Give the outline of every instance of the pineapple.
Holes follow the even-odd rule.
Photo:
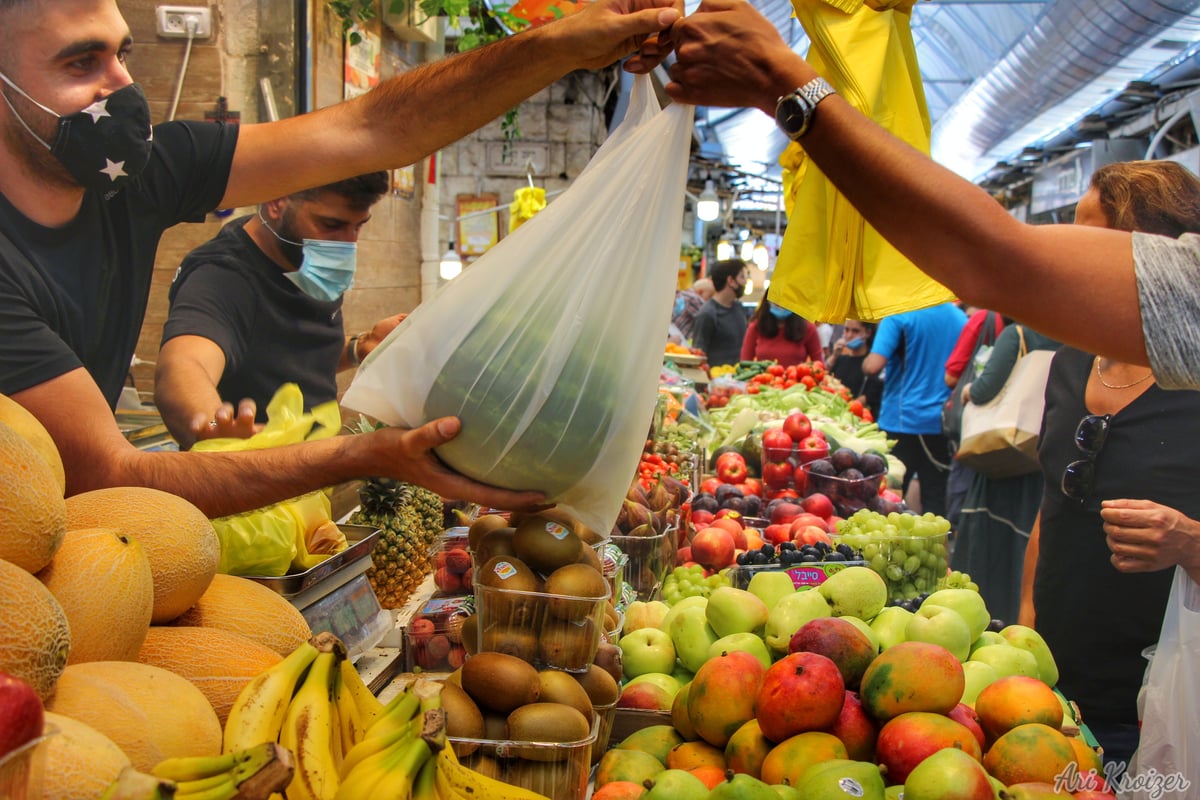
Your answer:
[[[381,535],[372,552],[373,567],[366,574],[382,607],[392,609],[401,608],[432,570],[431,551],[441,531],[442,501],[437,494],[417,486],[389,479],[375,478],[366,481],[360,491],[360,508],[351,515],[350,522],[380,528]]]

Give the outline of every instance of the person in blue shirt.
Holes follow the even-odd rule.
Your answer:
[[[905,466],[903,489],[906,494],[912,479],[919,476],[921,509],[943,516],[946,512],[946,483],[950,464],[949,445],[942,432],[942,406],[951,391],[944,382],[944,366],[967,320],[962,310],[952,303],[943,304],[884,318],[877,328],[871,351],[863,361],[862,368],[867,375],[881,374],[885,369],[883,394],[877,420],[881,429],[898,442],[892,452]]]

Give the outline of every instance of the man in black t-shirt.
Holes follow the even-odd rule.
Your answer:
[[[370,331],[345,337],[341,295],[353,282],[357,239],[374,205],[388,189],[388,174],[382,170],[263,203],[256,214],[230,222],[215,238],[192,251],[182,263],[170,290],[171,305],[157,362],[154,399],[167,427],[185,449],[199,439],[227,436],[249,436],[266,421],[267,404],[283,383],[298,383],[307,409],[337,398],[336,372],[354,367],[403,319],[402,313],[379,321]]]
[[[444,467],[431,452],[460,431],[460,421],[446,417],[411,430],[396,428],[272,449],[232,453],[142,452],[125,440],[111,414],[128,370],[146,310],[157,245],[164,230],[182,221],[199,221],[213,209],[249,206],[363,173],[409,165],[482,126],[572,70],[602,67],[640,47],[625,69],[647,73],[670,51],[657,34],[679,19],[683,3],[670,0],[598,0],[574,14],[498,42],[404,72],[354,100],[278,122],[229,126],[218,123],[167,122],[151,129],[148,103],[124,64],[133,37],[114,0],[0,0],[0,389],[34,414],[51,434],[63,459],[69,495],[107,486],[146,486],[181,495],[212,518],[247,510],[365,475],[415,482],[445,495],[503,508],[529,507],[543,500],[541,493],[502,491],[470,480]]]
[[[748,279],[747,263],[736,259],[719,262],[713,266],[709,276],[715,289],[714,293],[695,316],[692,337],[693,346],[705,352],[710,367],[733,364],[739,361],[743,342],[748,325],[747,315],[740,301]]]

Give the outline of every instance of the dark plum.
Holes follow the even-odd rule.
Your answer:
[[[830,455],[829,459],[837,472],[841,473],[848,469],[859,467],[859,456],[855,451],[847,447],[841,447],[836,450]]]
[[[877,453],[867,452],[862,455],[859,460],[858,467],[864,475],[871,476],[882,474],[887,471],[887,463],[885,458]]]
[[[850,467],[839,472],[838,477],[845,481],[859,481],[863,480],[864,476],[862,472],[856,468]]]
[[[715,513],[720,509],[720,505],[717,500],[712,494],[704,493],[698,493],[692,498],[691,506],[693,510],[700,510]]]
[[[836,476],[838,470],[829,458],[815,459],[807,465],[807,469],[811,476],[827,476],[831,477]]]
[[[733,484],[722,484],[716,488],[715,498],[719,507],[723,508],[727,507],[727,500],[733,497],[744,498],[742,490]]]
[[[757,495],[749,495],[745,497],[745,507],[744,515],[750,517],[760,517],[762,510],[762,498]]]

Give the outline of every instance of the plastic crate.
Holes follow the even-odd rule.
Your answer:
[[[611,536],[610,540],[628,557],[623,580],[634,589],[637,600],[646,601],[660,599],[662,586],[668,573],[673,569],[677,550],[676,543],[676,530],[673,526],[661,534],[650,536]]]
[[[434,582],[438,596],[464,596],[472,593],[474,565],[468,546],[468,527],[447,528],[438,538],[431,549],[430,556],[434,563]]]
[[[512,785],[519,786],[544,795],[552,800],[583,800],[587,796],[593,751],[598,739],[602,716],[596,714],[588,737],[572,742],[550,742],[480,739],[449,737],[451,743],[473,747],[475,752],[461,760],[465,765]]]
[[[404,630],[403,650],[406,671],[450,672],[461,666],[467,657],[461,637],[461,623],[470,613],[470,606],[466,598],[436,598],[431,600],[415,615],[410,619]]]

